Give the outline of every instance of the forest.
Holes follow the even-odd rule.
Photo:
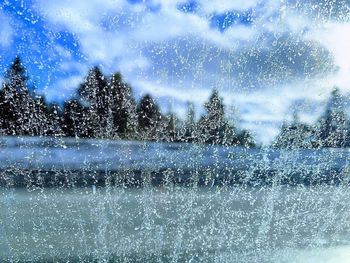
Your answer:
[[[255,140],[249,131],[238,129],[233,121],[228,119],[225,114],[225,106],[217,90],[213,90],[209,99],[204,105],[206,112],[197,122],[193,105],[189,102],[185,121],[181,120],[173,113],[162,113],[157,101],[150,94],[146,94],[136,101],[131,86],[123,80],[121,73],[117,72],[108,77],[97,67],[93,67],[79,86],[74,96],[61,104],[55,103],[48,103],[43,96],[38,94],[35,89],[28,87],[28,76],[20,58],[16,57],[7,71],[5,75],[3,86],[0,92],[0,135],[31,136],[55,136],[133,140],[145,140],[161,142],[180,142],[232,146],[256,147]],[[271,145],[274,148],[291,149],[333,147],[350,147],[350,123],[345,112],[341,95],[338,89],[333,89],[324,113],[315,124],[311,125],[300,122],[296,113],[291,123],[285,122],[282,126],[280,132]]]
[[[297,114],[294,114],[293,119],[290,123],[285,122],[282,126],[280,132],[272,144],[272,147],[286,149],[313,149],[329,147],[334,148],[344,148],[350,146],[350,120],[348,119],[345,107],[344,99],[337,88],[334,88],[326,105],[326,109],[319,119],[312,125],[307,124],[300,121]]]
[[[77,89],[76,94],[61,105],[57,103],[48,103],[43,96],[39,95],[34,88],[28,88],[28,76],[20,58],[16,57],[5,75],[3,86],[0,92],[0,135],[31,136],[59,136],[110,139],[145,140],[163,142],[181,142],[215,144],[219,145],[252,147],[256,144],[251,134],[247,130],[238,131],[234,124],[226,118],[223,101],[217,90],[213,90],[208,102],[204,106],[206,110],[206,114],[196,121],[194,109],[189,102],[187,117],[182,121],[172,113],[163,114],[157,102],[150,94],[146,94],[137,102],[134,97],[132,87],[122,79],[122,75],[118,72],[109,77],[105,76],[97,66],[90,69],[86,77]]]

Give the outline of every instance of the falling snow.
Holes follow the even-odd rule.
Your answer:
[[[350,257],[350,192],[350,53],[348,49],[350,30],[350,4],[344,0],[266,0],[209,1],[201,0],[79,0],[75,1],[5,0],[0,5],[0,262],[292,262],[347,262]]]

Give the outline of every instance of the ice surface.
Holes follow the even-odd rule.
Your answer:
[[[283,150],[264,148],[247,149],[242,147],[232,147],[214,146],[179,143],[161,143],[151,142],[99,140],[91,139],[17,137],[1,137],[0,142],[0,168],[3,172],[0,182],[3,185],[20,183],[23,177],[16,178],[12,170],[21,171],[32,174],[33,180],[37,180],[38,172],[47,179],[52,178],[52,173],[57,174],[64,179],[70,179],[74,182],[74,175],[69,175],[69,172],[78,173],[80,178],[88,177],[95,173],[98,183],[105,184],[106,175],[110,172],[112,178],[119,179],[123,171],[139,177],[141,173],[147,171],[155,175],[157,183],[162,183],[167,174],[173,174],[170,179],[178,178],[185,181],[194,177],[194,173],[199,173],[199,177],[215,184],[224,180],[232,184],[272,184],[274,179],[283,184],[302,184],[306,185],[322,183],[331,184],[347,184],[350,180],[347,173],[348,165],[349,149],[338,148]]]
[[[19,260],[42,261],[73,261],[96,260],[100,262],[104,260],[148,262],[169,261],[222,262],[317,262],[345,262],[350,246],[349,219],[349,191],[345,188],[323,186],[312,189],[305,188],[285,187],[274,189],[270,187],[260,189],[242,188],[213,189],[173,188],[128,189],[116,188],[97,188],[94,193],[93,188],[61,189],[41,189],[30,191],[23,189],[1,189],[1,225],[0,260],[8,259],[15,263]]]
[[[185,144],[173,144],[52,138],[27,138],[3,137],[0,142],[2,186],[0,190],[0,220],[1,224],[0,259],[15,262],[28,260],[33,262],[46,261],[74,261],[121,262],[170,261],[215,262],[313,262],[333,262],[342,262],[350,246],[348,172],[348,149],[294,150],[253,149]],[[83,171],[81,176],[88,178],[98,170],[103,172],[100,176],[105,179],[101,185],[93,181],[85,185],[63,184],[44,185],[41,181],[29,181],[29,177],[35,178],[35,173],[54,171],[49,177],[72,177],[71,171]],[[112,184],[109,172],[114,171],[114,177],[126,176],[122,171],[127,166],[131,174],[141,170],[140,176],[146,181],[143,185]],[[151,174],[155,171],[166,180],[177,172],[186,170],[188,174],[178,172],[177,177],[188,176],[194,180],[187,186],[170,180],[155,186],[150,183]],[[231,184],[224,180],[219,184],[214,182],[224,174],[226,179],[240,177]],[[12,178],[25,179],[21,187],[15,187]],[[199,184],[198,178],[209,178],[207,184]],[[260,171],[273,171],[271,177]],[[16,173],[23,173],[25,177],[16,177]],[[259,174],[261,178],[260,183],[255,183]],[[26,171],[31,171],[32,175],[26,175]]]

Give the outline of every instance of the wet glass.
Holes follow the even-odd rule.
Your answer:
[[[350,54],[348,46],[350,31],[350,5],[348,1],[318,0],[239,0],[235,1],[217,0],[123,0],[31,1],[5,0],[0,5],[0,262],[348,262],[350,255],[350,215],[349,211],[350,153],[349,91],[350,83]]]

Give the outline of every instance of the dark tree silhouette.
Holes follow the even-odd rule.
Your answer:
[[[195,139],[196,134],[195,134],[197,126],[195,120],[195,114],[194,105],[190,102],[188,102],[187,105],[187,111],[185,123],[184,128],[184,133],[183,131],[181,141],[188,142],[193,142]]]
[[[256,143],[254,138],[252,134],[247,130],[242,130],[237,136],[236,142],[235,142],[231,145],[238,145],[242,146],[246,148],[251,148],[256,146]]]
[[[35,90],[34,89],[32,94],[33,98],[34,99],[30,102],[33,103],[32,108],[33,112],[32,113],[32,126],[34,134],[35,135],[50,135],[50,129],[51,131],[50,124],[51,122],[50,117],[51,117],[49,113],[48,114],[48,109],[47,104],[44,97],[36,94]]]
[[[84,81],[79,87],[75,96],[71,100],[64,102],[62,111],[57,103],[48,104],[43,96],[38,95],[34,88],[28,89],[28,77],[19,57],[16,57],[6,74],[3,88],[0,92],[0,135],[40,135],[103,138],[143,139],[172,142],[180,141],[230,145],[252,145],[252,137],[247,131],[237,134],[235,127],[225,119],[224,105],[216,89],[205,106],[207,112],[206,116],[202,117],[199,123],[195,122],[194,108],[190,104],[187,119],[180,132],[178,118],[173,114],[162,115],[159,107],[153,98],[148,94],[142,97],[138,104],[134,100],[131,87],[123,79],[119,72],[112,75],[108,80],[97,66],[90,69]]]
[[[78,100],[74,99],[69,101],[64,104],[62,119],[62,130],[65,136],[74,137],[86,137],[91,136],[92,132],[89,128],[88,123],[83,121],[88,121],[87,115],[90,113],[86,109],[82,107]]]
[[[162,119],[162,116],[160,112],[159,107],[155,102],[153,98],[148,94],[144,96],[141,99],[137,108],[138,118],[139,130],[142,134],[142,136],[145,136],[152,139],[156,139],[157,129]]]
[[[5,76],[5,81],[1,96],[2,126],[3,131],[7,134],[14,135],[45,135],[47,131],[47,119],[46,119],[44,103],[39,97],[36,99],[33,98],[34,90],[30,94],[27,83],[28,78],[24,67],[21,62],[20,58],[16,57]]]
[[[28,126],[29,126],[28,105],[27,96],[29,96],[29,93],[27,89],[27,78],[24,67],[22,65],[20,58],[16,57],[12,64],[10,68],[6,73],[5,77],[5,81],[3,91],[3,102],[2,107],[3,113],[3,117],[6,123],[5,128],[7,134],[18,135],[29,135]]]
[[[110,108],[112,115],[113,121],[113,125],[115,129],[119,136],[123,138],[127,138],[135,134],[137,127],[137,121],[136,102],[132,96],[132,92],[131,88],[128,84],[124,82],[120,73],[115,73],[112,77],[110,83]]]
[[[177,142],[178,140],[177,121],[175,114],[171,113],[170,113],[165,116],[164,115],[163,121],[164,125],[163,129],[160,133],[162,141],[171,142]]]
[[[278,148],[286,148],[290,149],[297,148],[309,148],[332,147],[348,147],[350,144],[349,121],[346,115],[344,107],[344,101],[339,91],[336,87],[332,92],[327,104],[325,112],[320,118],[314,126],[312,126],[299,122],[298,118],[294,118],[294,121],[290,124],[284,124],[279,135],[277,137],[271,146]]]
[[[348,146],[349,136],[349,125],[344,109],[344,103],[341,95],[338,89],[336,87],[332,92],[325,111],[324,115],[320,118],[318,122],[319,130],[319,135],[318,139],[322,142],[322,146],[327,147],[343,147]]]
[[[214,90],[210,97],[208,102],[204,106],[208,114],[200,119],[199,124],[199,132],[196,137],[200,140],[198,141],[211,144],[226,144],[231,145],[235,132],[233,127],[229,125],[225,118],[224,107],[222,100],[219,95],[217,90]]]
[[[280,132],[272,144],[272,148],[289,149],[313,148],[319,147],[317,135],[317,131],[314,127],[301,122],[300,121],[298,116],[296,112],[293,115],[293,119],[291,123],[286,123],[288,122],[283,123],[282,127]]]
[[[240,133],[238,133],[234,125],[228,121],[225,117],[224,105],[222,99],[219,95],[217,90],[214,90],[210,97],[208,102],[204,105],[207,111],[207,115],[203,116],[198,123],[198,127],[195,138],[202,143],[214,144],[227,145],[227,146],[232,145],[248,147],[252,147],[256,145],[255,144],[254,139],[248,131],[244,130]]]
[[[62,111],[60,107],[57,103],[52,103],[47,105],[46,109],[48,116],[48,135],[53,136],[59,136],[64,135],[63,131],[62,130],[62,120],[60,114],[61,116]]]
[[[97,138],[110,137],[110,134],[107,133],[108,129],[106,129],[109,119],[109,113],[108,109],[110,108],[109,102],[109,98],[108,83],[106,78],[98,67],[94,67],[89,71],[87,76],[83,84],[81,84],[78,90],[78,94],[81,101],[79,103],[83,104],[87,108],[88,114],[85,114],[81,117],[86,119],[80,121],[88,126],[83,126],[88,130],[83,132],[83,134],[87,134],[88,137],[93,137]]]

